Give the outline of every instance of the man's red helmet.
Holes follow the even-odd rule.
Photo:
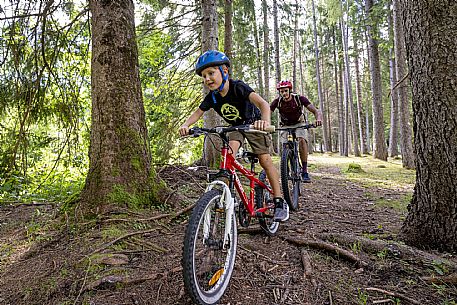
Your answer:
[[[278,83],[276,87],[277,89],[278,90],[282,88],[290,88],[288,89],[292,90],[292,84],[291,82],[287,80],[283,80]]]

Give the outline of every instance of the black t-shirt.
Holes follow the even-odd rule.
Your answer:
[[[255,91],[248,85],[242,81],[229,79],[229,91],[223,98],[219,93],[208,93],[199,107],[202,111],[206,111],[212,108],[228,123],[233,126],[252,123],[256,120],[260,119],[260,111],[249,100],[249,94]],[[212,95],[214,94],[216,100],[215,104]]]

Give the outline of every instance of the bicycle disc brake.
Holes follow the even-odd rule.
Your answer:
[[[248,212],[243,203],[240,203],[238,207],[238,212],[239,224],[243,227],[248,227],[250,223],[251,219],[251,218],[248,213]]]

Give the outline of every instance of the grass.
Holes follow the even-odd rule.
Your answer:
[[[390,158],[386,161],[375,159],[370,155],[359,157],[350,156],[346,157],[341,156],[337,153],[314,153],[309,155],[308,162],[308,168],[313,178],[317,180],[323,177],[333,175],[331,172],[313,176],[313,172],[317,172],[326,168],[338,168],[340,173],[347,179],[367,189],[366,190],[365,197],[377,207],[390,208],[403,212],[407,212],[407,206],[412,198],[412,193],[415,182],[416,171],[403,168],[401,158]],[[391,189],[392,191],[402,195],[397,199],[379,197],[373,190],[373,188]],[[278,168],[280,160],[278,156],[274,156],[273,161]]]
[[[402,189],[412,189],[415,182],[415,171],[402,168],[401,159],[391,158],[387,161],[375,159],[370,156],[356,157],[352,156],[348,157],[339,156],[338,154],[328,154],[314,153],[309,156],[308,164],[312,164],[318,168],[333,166],[340,168],[342,174],[347,178],[363,186],[368,187],[378,186],[385,188],[390,188],[395,190]]]

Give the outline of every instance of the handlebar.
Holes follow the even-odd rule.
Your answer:
[[[308,129],[315,128],[319,127],[314,124],[297,124],[295,125],[294,125],[286,127],[276,128],[277,131],[284,131],[300,129]]]
[[[254,125],[238,125],[240,126],[221,127],[207,128],[193,127],[189,129],[189,135],[195,137],[197,137],[203,134],[211,133],[212,134],[225,134],[232,131],[241,131],[257,133],[266,133],[270,132],[270,133],[275,131],[275,126],[271,126],[267,127],[264,131],[259,130],[254,128]]]

